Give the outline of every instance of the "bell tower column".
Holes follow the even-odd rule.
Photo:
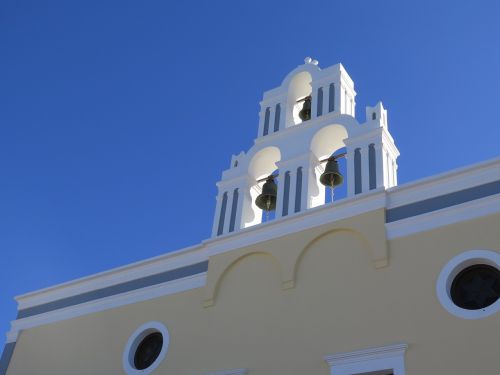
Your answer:
[[[369,158],[369,154],[368,145],[364,145],[360,147],[361,163],[361,180],[362,192],[366,192],[370,190],[369,184],[369,180],[370,176],[369,175],[369,163],[370,165]]]
[[[378,143],[374,145],[375,153],[375,160],[376,182],[376,186],[379,187],[384,186],[384,175],[383,171],[384,159],[384,154],[383,147],[381,143]]]
[[[214,217],[214,223],[212,231],[212,236],[216,236],[229,233],[240,230],[242,227],[243,212],[245,200],[247,197],[247,202],[251,202],[251,198],[246,196],[249,190],[248,179],[247,177],[239,177],[223,183],[219,182],[218,187],[219,193],[217,197],[216,209]]]
[[[285,203],[285,198],[287,198],[287,194],[284,192],[289,192],[289,172],[282,165],[282,163],[278,162],[277,165],[280,171],[279,175],[276,179],[277,185],[278,185],[276,206],[275,217],[276,219],[286,215],[289,213],[287,212],[284,213],[284,207],[288,207],[288,202]]]
[[[294,213],[295,213],[296,190],[296,186],[297,170],[295,166],[291,165],[289,167],[290,184],[288,204],[288,214],[290,215]]]

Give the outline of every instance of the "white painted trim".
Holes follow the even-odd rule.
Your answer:
[[[338,201],[333,204],[329,204],[307,209],[307,210],[272,221],[250,227],[240,231],[221,236],[217,238],[204,241],[208,255],[211,256],[272,239],[277,238],[293,233],[333,222],[385,207],[386,197],[386,193],[382,188],[365,193],[359,194],[354,197],[346,198]]]
[[[170,336],[167,327],[162,323],[153,321],[144,324],[137,329],[130,337],[123,352],[122,361],[123,368],[127,375],[147,375],[153,372],[165,358],[167,353],[170,341]],[[163,345],[159,355],[152,365],[145,369],[141,370],[136,369],[133,364],[135,352],[141,341],[149,334],[159,332],[163,335]]]
[[[500,212],[500,194],[486,197],[423,214],[392,222],[386,224],[387,237],[389,240],[401,237],[407,236],[452,224],[480,218]]]
[[[207,375],[246,375],[248,370],[244,368],[239,368],[241,369],[236,369],[223,371],[219,372],[211,373],[204,374]]]
[[[395,375],[405,375],[404,357],[408,346],[406,343],[402,343],[386,346],[366,349],[352,352],[342,353],[327,356],[323,357],[330,367],[330,375],[351,375],[362,374],[368,372],[387,370],[392,370]]]
[[[64,283],[40,290],[15,297],[18,304],[18,310],[24,309],[88,292],[138,279],[201,262],[208,260],[202,245],[197,245],[135,263]]]
[[[205,286],[206,282],[206,273],[196,275],[183,278],[116,295],[48,312],[21,319],[15,320],[11,322],[11,329],[7,335],[7,342],[15,342],[20,331],[31,328],[94,313],[134,303],[140,302],[173,294]]]
[[[500,158],[496,158],[491,160],[460,168],[433,176],[418,180],[414,182],[395,187],[388,190],[389,194],[387,209],[389,209],[413,203],[435,197],[455,192],[476,186],[500,180]]]
[[[471,250],[462,253],[451,259],[443,268],[438,278],[436,285],[436,294],[442,306],[451,314],[458,317],[466,319],[480,319],[494,314],[500,311],[500,298],[493,304],[483,309],[477,310],[471,310],[463,309],[454,304],[451,298],[450,293],[451,284],[458,273],[464,269],[475,264],[487,264],[500,269],[500,253],[489,250]]]

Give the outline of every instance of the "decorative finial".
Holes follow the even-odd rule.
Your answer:
[[[310,57],[306,57],[304,60],[305,63],[307,64],[311,64],[317,66],[319,64],[318,60],[313,59]]]

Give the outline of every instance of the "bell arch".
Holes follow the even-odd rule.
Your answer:
[[[311,87],[312,77],[308,71],[302,71],[302,72],[295,74],[289,82],[286,109],[286,117],[285,126],[288,127],[300,124],[304,121],[299,116],[300,111],[306,103],[303,99],[309,98],[309,106],[310,104],[310,98],[312,94],[312,85]]]
[[[256,198],[261,192],[265,181],[261,181],[279,169],[277,164],[281,159],[281,152],[279,148],[274,146],[270,146],[260,150],[255,153],[250,161],[248,168],[249,186],[244,198],[243,203],[241,226],[245,228],[258,224],[262,222],[262,210],[255,203]]]
[[[316,207],[325,204],[325,194],[326,190],[320,181],[320,177],[324,170],[326,163],[318,162],[327,158],[328,158],[337,151],[342,149],[346,146],[344,141],[348,136],[348,132],[345,126],[338,124],[332,124],[324,127],[317,131],[311,139],[310,150],[317,163],[310,168],[314,168],[308,185],[309,193],[309,207]],[[346,174],[345,172],[341,174]]]

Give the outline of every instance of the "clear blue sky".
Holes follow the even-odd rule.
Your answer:
[[[14,296],[198,243],[210,235],[216,192],[215,183],[229,163],[231,154],[250,148],[256,133],[261,92],[278,86],[285,75],[311,55],[324,67],[342,62],[354,80],[357,92],[357,118],[364,122],[364,107],[382,100],[389,112],[390,129],[400,150],[399,181],[404,183],[499,155],[500,125],[500,6],[498,1],[367,1],[156,1],[47,1],[3,0],[0,4],[0,334],[7,332],[16,310]]]

